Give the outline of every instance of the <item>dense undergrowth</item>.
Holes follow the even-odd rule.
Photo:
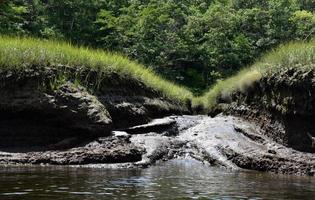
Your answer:
[[[181,102],[185,102],[189,99],[192,99],[192,94],[186,89],[161,78],[149,69],[120,55],[107,52],[100,50],[93,50],[83,47],[75,47],[68,43],[53,41],[47,41],[30,38],[13,38],[4,36],[0,36],[0,70],[3,71],[9,70],[13,71],[17,71],[34,67],[49,67],[60,68],[61,73],[64,68],[61,66],[66,66],[87,69],[92,69],[98,72],[98,79],[109,77],[114,73],[117,74],[123,78],[123,77],[144,83],[147,87],[160,92],[161,94],[168,98]]]
[[[304,70],[315,69],[315,39],[308,42],[293,42],[286,44],[280,46],[267,54],[250,67],[245,68],[235,75],[225,80],[219,81],[202,96],[194,98],[193,103],[193,107],[202,107],[206,110],[213,108],[217,105],[217,100],[221,97],[225,98],[230,96],[234,91],[244,91],[254,83],[252,82],[258,81],[264,76],[268,76],[273,74],[279,70],[282,70],[286,68],[296,68]]]

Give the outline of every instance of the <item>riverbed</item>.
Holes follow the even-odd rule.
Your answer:
[[[36,199],[55,200],[68,199],[83,200],[100,200],[115,199],[126,200],[137,199],[141,200],[150,199],[273,199],[277,200],[282,199],[301,199],[305,200],[310,199],[314,199],[315,191],[315,181],[314,177],[303,177],[288,175],[277,175],[268,173],[242,170],[240,171],[230,170],[219,167],[212,167],[194,160],[188,159],[177,159],[166,162],[162,162],[149,168],[143,169],[115,169],[93,168],[67,167],[42,167],[38,166],[30,167],[0,167],[0,200],[32,200]]]

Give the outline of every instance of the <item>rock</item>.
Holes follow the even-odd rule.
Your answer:
[[[151,132],[156,132],[161,133],[168,130],[176,128],[176,122],[174,119],[170,118],[165,118],[161,119],[156,119],[151,122],[147,124],[136,126],[126,129],[122,130],[130,134],[143,134]]]
[[[254,141],[261,143],[264,143],[265,141],[262,137],[254,133],[252,132],[254,131],[249,132],[251,131],[247,130],[244,128],[237,125],[234,125],[234,130],[253,140]]]
[[[30,85],[26,84],[20,87],[17,86],[13,91],[2,89],[2,94],[0,97],[0,136],[4,139],[0,141],[0,147],[8,147],[13,148],[28,147],[43,146],[57,143],[67,138],[79,137],[88,138],[92,138],[109,135],[111,130],[112,122],[111,118],[104,105],[99,102],[96,97],[87,92],[83,87],[77,86],[71,83],[67,82],[54,91],[42,91]]]
[[[254,124],[252,124],[238,118],[222,116],[211,118],[207,116],[178,116],[155,120],[155,124],[161,124],[175,120],[176,126],[181,127],[180,132],[176,137],[168,137],[158,132],[151,132],[148,134],[134,134],[130,135],[125,132],[119,131],[113,131],[110,136],[97,138],[98,139],[83,142],[75,147],[66,149],[25,152],[0,152],[0,164],[40,164],[63,165],[78,165],[93,164],[93,166],[100,166],[95,164],[126,163],[119,167],[147,167],[155,163],[172,159],[181,158],[195,158],[207,164],[228,168],[233,170],[237,170],[241,168],[277,173],[314,176],[315,164],[315,155],[313,154],[300,152],[276,143],[267,137],[261,134],[261,130]],[[60,142],[58,145],[68,145],[77,139],[69,138]],[[252,135],[259,135],[264,142],[255,139]]]
[[[80,147],[72,148],[67,150],[61,151],[60,150],[56,151],[34,152],[29,153],[25,154],[14,154],[12,158],[19,163],[19,161],[34,164],[40,164],[63,165],[82,165],[89,164],[122,163],[136,162],[141,160],[144,152],[141,148],[137,147],[130,143],[126,143],[125,139],[113,138],[109,137],[101,142],[93,141],[86,144]],[[10,160],[7,161],[9,164]]]
[[[131,136],[131,135],[126,132],[122,131],[113,131],[112,134],[114,137],[120,138],[124,138],[129,140]]]
[[[58,110],[62,111],[63,117],[69,124],[71,128],[76,129],[83,130],[95,136],[104,136],[109,135],[111,128],[112,121],[110,116],[104,105],[100,103],[96,97],[88,93],[85,88],[80,86],[76,86],[69,82],[65,84],[61,85],[59,89],[55,93],[52,102],[53,106]]]
[[[267,152],[271,154],[277,154],[275,150],[271,149],[267,149],[269,150]]]
[[[146,123],[150,121],[150,119],[147,113],[147,111],[145,107],[134,100],[128,99],[128,97],[122,98],[124,97],[120,97],[119,100],[115,99],[116,97],[108,97],[104,98],[100,98],[103,103],[108,109],[113,119],[115,128],[122,128]]]

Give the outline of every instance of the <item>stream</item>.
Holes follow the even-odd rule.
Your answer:
[[[155,166],[145,169],[112,169],[65,167],[22,167],[0,168],[0,200],[33,200],[37,199],[54,200],[68,199],[79,200],[102,200],[113,199],[126,200],[137,199],[141,200],[152,199],[266,199],[273,199],[277,200],[282,199],[301,199],[305,200],[310,199],[314,199],[315,191],[315,179],[312,177],[304,177],[280,175],[250,171],[234,171],[205,165],[197,161],[188,159],[177,159],[170,161],[161,163]]]

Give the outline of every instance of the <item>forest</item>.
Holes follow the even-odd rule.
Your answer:
[[[185,86],[196,95],[200,95],[207,89],[218,81],[233,75],[241,69],[252,64],[266,52],[283,43],[294,40],[303,41],[311,40],[315,33],[315,1],[310,0],[184,0],[48,0],[0,0],[0,34],[12,36],[26,36],[70,42],[74,45],[100,49],[121,54],[139,62],[169,80]]]

